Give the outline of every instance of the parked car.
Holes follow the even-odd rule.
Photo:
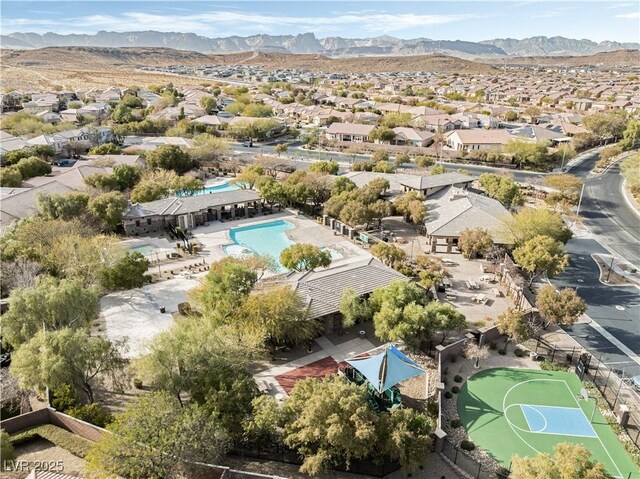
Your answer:
[[[253,145],[252,141],[250,140],[248,141],[244,141],[242,144],[243,147],[252,147]]]

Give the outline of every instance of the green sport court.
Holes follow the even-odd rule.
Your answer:
[[[557,443],[570,442],[582,444],[592,452],[592,459],[603,463],[611,476],[623,479],[640,477],[640,473],[613,431],[597,409],[591,423],[595,400],[586,401],[579,395],[583,384],[574,373],[523,369],[497,368],[485,370],[474,375],[461,387],[457,400],[459,416],[471,439],[481,448],[508,468],[513,455],[532,456],[542,452],[553,454],[553,448]]]

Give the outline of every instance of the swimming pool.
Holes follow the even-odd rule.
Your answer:
[[[227,255],[238,257],[250,254],[254,254],[267,255],[275,259],[281,272],[285,270],[279,263],[280,252],[294,243],[288,238],[284,232],[294,228],[294,225],[284,220],[278,220],[265,223],[238,228],[234,228],[229,231],[230,238],[235,244],[222,247],[224,251]]]
[[[210,185],[205,187],[194,194],[196,196],[208,194],[212,194],[230,191],[234,191],[240,189],[242,185],[233,183],[227,181],[219,183]],[[181,192],[177,192],[177,196],[184,196],[184,193]]]
[[[270,222],[238,228],[234,228],[229,231],[230,238],[234,244],[223,246],[224,253],[230,256],[237,257],[254,254],[267,255],[275,259],[278,266],[278,271],[283,272],[287,270],[279,263],[280,252],[294,243],[286,236],[285,231],[293,229],[294,225],[284,220],[277,220]],[[342,255],[338,252],[330,248],[325,247],[320,249],[330,252],[332,260],[341,259]]]

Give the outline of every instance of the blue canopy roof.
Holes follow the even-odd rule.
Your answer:
[[[424,373],[424,370],[419,367],[416,363],[391,344],[387,344],[382,351],[376,354],[372,354],[375,350],[360,354],[345,361],[361,373],[362,373],[373,386],[380,393],[407,379]]]

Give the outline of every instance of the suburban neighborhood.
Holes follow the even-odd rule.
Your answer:
[[[287,12],[235,1],[237,12],[186,2],[183,13],[134,1],[127,12],[122,5],[91,1],[77,12],[89,23],[70,35],[60,13],[40,21],[36,2],[3,2],[3,16],[14,21],[0,44],[2,81],[0,127],[0,476],[10,478],[384,478],[640,479],[640,46],[625,39],[638,37],[637,7],[617,6],[601,43],[551,36],[556,20],[538,31],[527,18],[558,18],[536,5],[515,6],[507,12],[532,38],[481,41],[456,27],[451,5],[401,3],[376,14],[357,5],[353,16],[291,1]],[[146,18],[150,32],[91,30],[105,15],[126,25],[130,18]],[[414,23],[431,26],[469,40],[418,40]],[[406,33],[374,36],[382,17],[408,22]],[[235,35],[216,39],[201,33],[214,19]],[[160,13],[192,33],[169,34]],[[584,7],[583,18],[598,19],[595,5]],[[299,28],[315,24],[315,36]],[[237,15],[248,24],[236,29]]]

